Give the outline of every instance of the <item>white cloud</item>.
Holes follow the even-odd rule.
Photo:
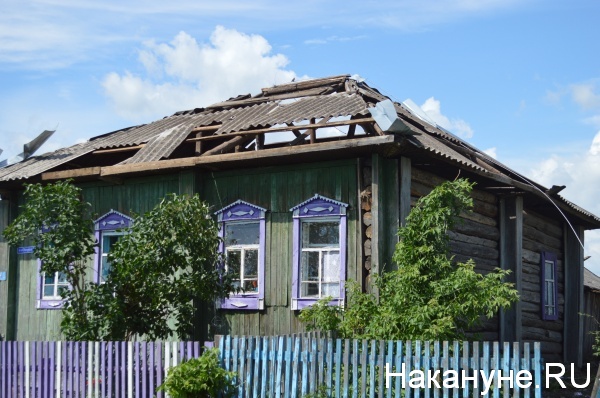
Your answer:
[[[440,126],[454,133],[463,138],[468,139],[472,137],[474,133],[472,129],[468,123],[461,119],[453,118],[455,119],[450,119],[441,113],[441,106],[440,101],[435,99],[434,97],[429,97],[421,106],[422,110],[436,123]]]
[[[571,85],[570,89],[573,101],[575,102],[584,109],[593,109],[600,108],[600,95],[596,93],[596,85],[595,82],[576,84]]]
[[[351,36],[344,36],[340,37],[340,36],[333,35],[326,38],[322,38],[305,40],[303,44],[310,45],[321,45],[333,42],[347,42],[351,41],[362,40],[368,36],[363,35],[355,36],[349,37]]]
[[[261,88],[288,82],[297,77],[294,71],[286,69],[289,60],[282,54],[271,54],[272,47],[265,38],[259,35],[249,35],[219,26],[213,32],[208,43],[202,44],[185,32],[181,32],[169,43],[146,42],[139,58],[146,71],[146,76],[141,76],[126,72],[122,75],[114,72],[106,76],[103,82],[105,92],[119,114],[131,120],[138,120],[149,117],[160,117],[175,111],[208,105],[244,93],[257,93]]]
[[[496,147],[493,147],[483,150],[484,153],[491,157],[495,159],[497,159],[497,149]]]
[[[600,216],[600,131],[598,131],[585,153],[574,153],[564,156],[553,155],[535,166],[530,174],[533,180],[548,187],[552,185],[566,185],[566,189],[560,193],[570,200],[595,214]],[[594,268],[596,272],[600,272],[600,232],[586,232],[585,255],[592,255],[592,259],[586,262],[586,266]]]

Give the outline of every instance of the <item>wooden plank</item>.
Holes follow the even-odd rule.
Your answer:
[[[83,168],[68,170],[61,171],[47,172],[42,173],[41,178],[44,181],[56,180],[63,179],[94,176],[99,176],[101,171],[101,167],[86,167],[88,168]]]
[[[205,136],[197,138],[190,138],[185,141],[190,142],[223,139],[223,137],[234,137],[245,136],[286,131],[294,131],[315,129],[331,127],[348,126],[357,124],[370,123],[374,122],[374,118],[367,117],[367,118],[347,120],[336,121],[324,123],[311,123],[302,125],[273,127],[242,131],[230,132],[225,134]]]
[[[578,367],[582,367],[583,327],[583,318],[579,314],[584,311],[583,288],[583,277],[584,271],[583,260],[584,256],[582,244],[584,235],[584,231],[582,227],[575,225],[574,232],[569,225],[565,224],[564,229],[564,262],[565,282],[564,293],[565,297],[564,330],[564,347],[563,354],[565,363],[575,363]]]
[[[206,166],[215,164],[236,163],[240,161],[276,159],[276,158],[285,157],[291,160],[296,156],[302,157],[309,153],[325,153],[330,152],[339,153],[340,150],[347,149],[356,149],[372,147],[394,143],[398,139],[393,134],[381,137],[367,137],[328,142],[322,142],[311,145],[296,147],[290,147],[270,148],[259,151],[255,151],[207,156],[201,156],[177,159],[171,159],[148,162],[109,166],[101,168],[101,176],[115,175],[184,168],[198,166]]]

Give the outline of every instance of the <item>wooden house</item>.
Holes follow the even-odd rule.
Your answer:
[[[335,297],[335,304],[344,304],[344,280],[355,279],[368,290],[372,275],[394,266],[390,261],[397,239],[396,233],[416,200],[442,181],[461,176],[476,182],[473,212],[466,214],[450,236],[456,260],[474,259],[481,273],[499,267],[512,270],[511,279],[521,294],[521,302],[487,323],[478,331],[485,340],[542,341],[545,357],[580,363],[582,358],[583,265],[583,231],[600,227],[600,219],[558,195],[556,187],[548,189],[520,175],[427,119],[414,107],[394,102],[360,80],[345,75],[267,87],[259,95],[243,95],[206,107],[179,112],[152,123],[122,129],[0,169],[0,231],[18,214],[23,184],[73,178],[99,218],[95,232],[101,244],[93,261],[94,281],[102,278],[102,259],[114,236],[114,225],[129,222],[128,215],[149,210],[167,193],[198,193],[211,204],[224,232],[223,250],[237,259],[240,269],[239,282],[247,292],[202,309],[196,337],[207,340],[213,334],[275,335],[303,331],[297,312],[325,294]],[[7,277],[0,282],[0,333],[9,340],[59,339],[60,297],[55,296],[61,281],[58,276],[42,278],[34,256],[0,241],[0,272]],[[244,240],[228,239],[228,231],[242,231],[249,236]]]
[[[597,362],[598,358],[594,356],[595,335],[600,329],[600,277],[593,273],[589,269],[585,268],[584,273],[584,309],[583,313],[585,314],[583,326],[583,361],[587,363]]]

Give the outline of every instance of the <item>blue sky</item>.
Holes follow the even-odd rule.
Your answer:
[[[22,145],[44,129],[59,129],[39,152],[51,150],[123,127],[148,122],[179,110],[203,106],[238,94],[259,92],[260,88],[302,77],[320,77],[347,73],[360,75],[372,86],[400,102],[410,97],[441,124],[525,175],[547,185],[567,185],[564,196],[600,215],[600,53],[597,42],[600,35],[600,3],[592,0],[566,1],[517,0],[325,1],[169,1],[3,0],[0,10],[0,137],[1,159],[18,154]],[[593,255],[585,264],[600,275],[600,234],[587,234],[586,255]]]

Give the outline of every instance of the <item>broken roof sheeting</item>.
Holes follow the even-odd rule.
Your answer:
[[[345,75],[308,81],[296,82],[263,89],[262,93],[253,97],[241,96],[204,108],[182,111],[148,124],[136,126],[95,137],[88,142],[30,158],[22,162],[0,169],[0,181],[27,179],[53,169],[96,150],[145,145],[121,164],[141,163],[167,159],[193,132],[194,128],[215,125],[214,135],[220,135],[257,128],[262,128],[317,119],[347,116],[368,115],[368,107],[388,98],[376,89]],[[394,103],[399,116],[416,135],[407,140],[413,145],[438,157],[479,172],[489,172],[502,175],[515,181],[532,185],[528,180],[454,135],[429,123],[401,104]],[[558,195],[554,198],[578,213],[600,222],[600,218]],[[535,187],[543,191],[544,187],[534,183]]]

